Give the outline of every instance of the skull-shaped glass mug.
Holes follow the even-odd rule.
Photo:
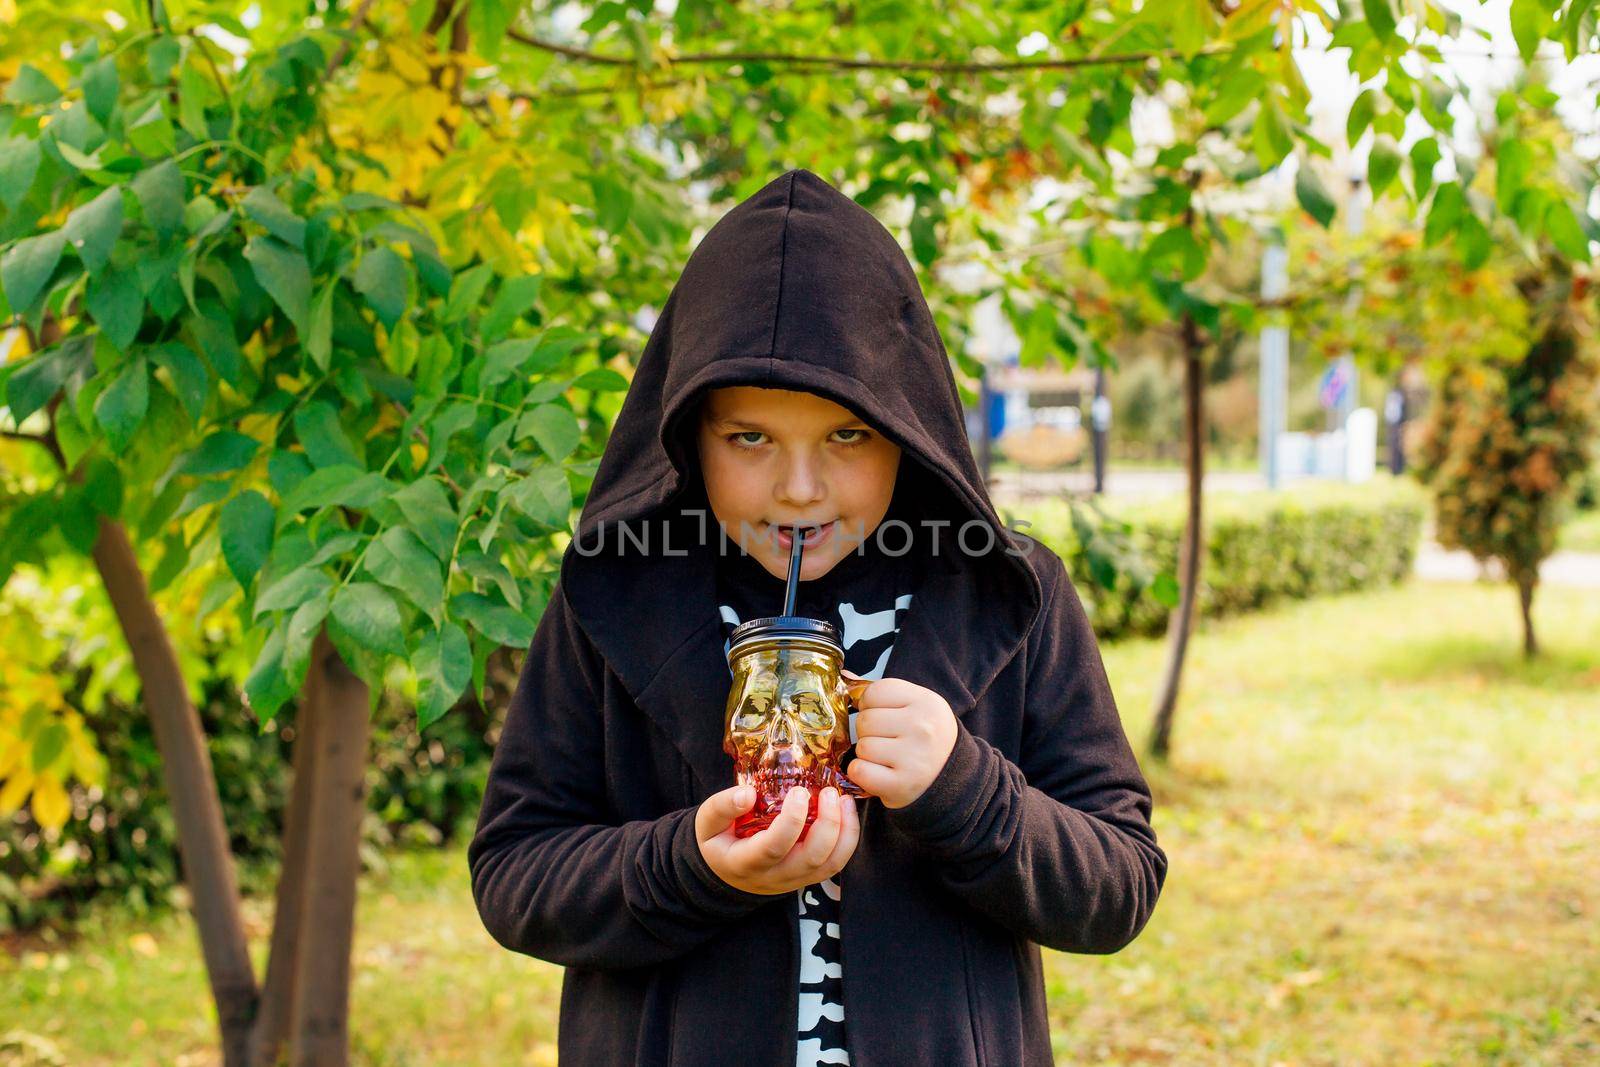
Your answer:
[[[731,636],[727,659],[733,676],[725,713],[724,750],[734,759],[737,784],[756,788],[754,807],[734,820],[734,835],[744,839],[768,827],[775,818],[790,787],[805,786],[810,796],[802,838],[816,818],[819,794],[826,785],[862,800],[871,795],[842,774],[838,760],[850,745],[848,713],[865,680],[852,683],[842,678],[843,648],[836,627],[825,621],[796,615],[754,619],[738,625]]]

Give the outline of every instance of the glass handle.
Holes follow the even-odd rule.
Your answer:
[[[851,795],[859,799],[867,798],[873,796],[861,786],[848,778],[844,772],[856,754],[854,741],[840,755],[838,780],[841,793]],[[859,711],[855,698],[856,691],[865,688],[869,680],[863,679],[857,682],[852,682],[839,675],[838,680],[838,690],[845,703],[847,714],[852,711]]]

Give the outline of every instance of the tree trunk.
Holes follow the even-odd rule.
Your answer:
[[[344,1067],[348,1060],[348,1009],[361,825],[365,809],[365,774],[369,725],[369,693],[367,685],[350,670],[334,648],[324,627],[314,640],[304,693],[308,712],[315,718],[316,773],[310,779],[310,804],[305,845],[305,877],[299,909],[299,932],[292,991],[291,1060],[293,1067]]]
[[[1167,659],[1157,694],[1153,724],[1148,746],[1150,755],[1164,761],[1170,753],[1173,722],[1187,646],[1192,627],[1203,551],[1202,504],[1204,410],[1200,335],[1191,313],[1185,313],[1182,325],[1184,360],[1185,424],[1188,506],[1186,522],[1178,560],[1180,591],[1180,603],[1169,618]]]
[[[295,734],[293,785],[285,814],[278,883],[269,957],[259,1010],[251,1038],[250,1061],[252,1067],[276,1067],[289,1036],[302,929],[307,845],[311,815],[311,788],[317,772],[317,730],[319,702],[308,691],[319,673],[309,671],[294,724]]]
[[[1517,583],[1518,587],[1524,635],[1524,655],[1528,660],[1537,656],[1539,652],[1531,610],[1537,583],[1537,573],[1520,577]]]
[[[121,523],[102,517],[93,556],[135,664],[162,763],[164,781],[175,822],[183,870],[218,1016],[224,1067],[246,1067],[248,1042],[258,991],[243,924],[236,874],[211,763],[199,717],[189,699],[174,651],[155,607],[132,546]]]

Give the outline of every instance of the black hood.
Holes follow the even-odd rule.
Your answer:
[[[716,386],[749,385],[809,391],[845,406],[903,449],[896,490],[897,514],[909,500],[917,514],[951,519],[940,535],[941,553],[902,628],[886,673],[935,688],[961,716],[1016,651],[1041,608],[1041,583],[1028,559],[1032,541],[1009,534],[993,507],[976,466],[948,357],[913,270],[897,241],[872,215],[812,172],[795,168],[769,183],[718,220],[693,252],[651,332],[582,512],[577,538],[562,559],[561,584],[586,633],[637,701],[676,739],[686,731],[702,735],[690,764],[708,774],[722,764],[720,700],[711,714],[715,729],[693,729],[683,721],[682,686],[728,685],[711,582],[716,540],[713,518],[709,552],[697,550],[674,532],[670,555],[656,539],[645,554],[616,535],[619,523],[637,524],[657,539],[659,521],[705,505],[691,425],[702,393]],[[974,552],[993,543],[984,556],[951,551],[955,530],[973,518],[991,526],[993,537],[967,536]],[[687,681],[710,672],[710,682]]]

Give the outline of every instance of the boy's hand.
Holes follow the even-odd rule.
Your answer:
[[[860,837],[859,817],[852,797],[842,797],[834,787],[824,787],[818,801],[817,815],[804,841],[796,844],[804,827],[810,793],[803,787],[790,788],[778,815],[767,828],[743,840],[734,835],[731,822],[755,803],[755,789],[739,785],[713,795],[699,806],[695,819],[696,836],[703,856],[716,874],[729,884],[750,893],[777,895],[812,885],[838,873],[852,856]]]
[[[844,676],[857,684],[851,686],[857,708],[855,754],[844,774],[893,809],[903,807],[920,797],[946,764],[958,736],[957,721],[947,701],[935,691],[903,679],[886,678],[868,682],[845,670]]]

